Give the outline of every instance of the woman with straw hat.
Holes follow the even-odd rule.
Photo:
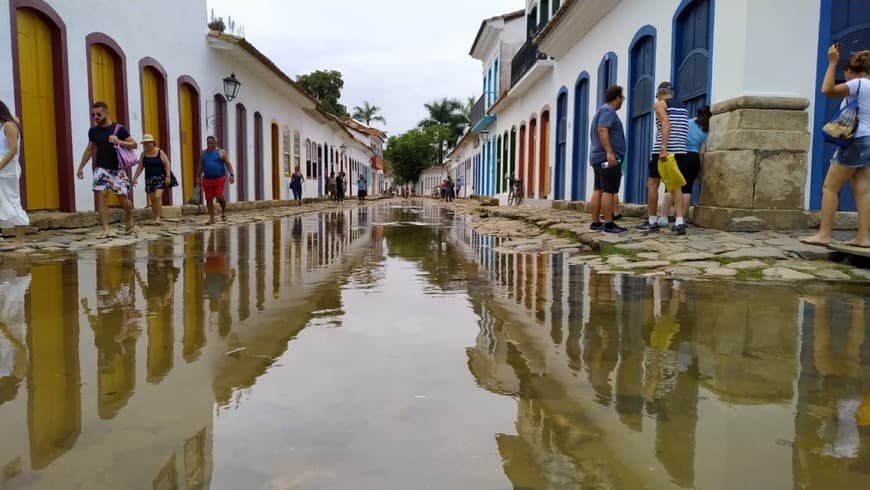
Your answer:
[[[140,156],[140,161],[133,179],[133,185],[137,184],[140,175],[145,171],[145,183],[148,200],[152,210],[153,225],[161,226],[161,219],[162,197],[164,191],[178,185],[173,182],[169,157],[157,145],[152,135],[146,133],[141,140],[144,150]]]

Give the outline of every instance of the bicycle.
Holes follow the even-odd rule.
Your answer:
[[[522,188],[520,183],[514,183],[508,197],[508,206],[520,205],[524,197]]]

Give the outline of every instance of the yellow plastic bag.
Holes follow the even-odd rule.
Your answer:
[[[658,160],[658,170],[664,184],[667,192],[671,192],[675,189],[686,185],[687,181],[679,169],[675,158],[673,154],[668,154],[665,160]]]

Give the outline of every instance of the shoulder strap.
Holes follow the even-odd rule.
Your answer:
[[[117,135],[118,131],[119,131],[120,125],[119,123],[115,123],[115,126],[113,131],[113,135]]]

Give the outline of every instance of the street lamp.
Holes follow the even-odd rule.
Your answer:
[[[482,130],[481,133],[484,143],[485,142],[488,140],[489,136],[489,130]]]
[[[237,97],[239,89],[241,85],[240,81],[236,77],[233,72],[229,77],[225,77],[223,80],[224,93],[225,97],[228,102],[233,100]]]

